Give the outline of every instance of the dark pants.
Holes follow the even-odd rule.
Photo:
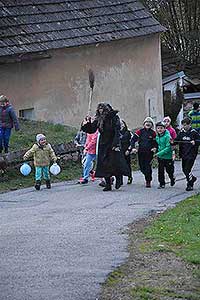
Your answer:
[[[152,181],[152,169],[151,164],[153,157],[153,153],[151,152],[152,153],[146,152],[139,152],[138,154],[139,166],[142,173],[144,174],[146,182],[147,181]]]
[[[132,174],[131,163],[131,159],[130,155],[126,156],[128,155],[125,155],[125,160],[126,160],[129,172],[129,173],[128,177],[131,178],[132,178]]]
[[[130,155],[126,156],[124,153],[124,155],[128,168],[128,174],[129,172],[128,178],[132,178],[132,174],[131,163],[131,159]],[[123,175],[120,175],[121,184],[123,184]]]
[[[182,159],[182,168],[183,172],[186,177],[188,183],[193,177],[192,173],[191,171],[194,164],[196,158],[194,159]]]
[[[169,176],[170,180],[173,180],[174,178],[174,163],[172,159],[162,159],[158,158],[158,180],[160,184],[161,185],[165,185],[165,168],[166,170],[166,171]]]
[[[11,132],[11,128],[0,128],[0,151],[1,153],[4,147],[5,152],[8,152],[9,143]]]

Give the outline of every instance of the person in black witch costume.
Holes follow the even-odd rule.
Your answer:
[[[86,117],[83,121],[82,126],[82,130],[88,133],[94,133],[98,129],[100,134],[98,143],[97,162],[95,176],[100,178],[105,177],[106,185],[103,191],[110,191],[112,188],[111,181],[111,177],[115,176],[116,180],[115,184],[115,188],[119,189],[121,185],[121,175],[129,176],[129,171],[123,154],[121,150],[120,135],[120,120],[118,115],[118,111],[113,109],[110,104],[106,103],[99,103],[97,107],[96,113],[93,120],[91,120],[91,117]]]

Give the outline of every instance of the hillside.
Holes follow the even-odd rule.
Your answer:
[[[20,119],[20,131],[16,132],[13,128],[10,143],[10,151],[15,151],[21,149],[28,148],[35,142],[35,138],[36,134],[41,133],[45,135],[46,135],[48,142],[52,144],[52,145],[56,144],[65,143],[70,141],[73,140],[76,133],[77,129],[73,127],[61,125],[62,124],[56,124],[56,125],[42,121],[33,121]]]

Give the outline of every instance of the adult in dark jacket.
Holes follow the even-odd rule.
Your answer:
[[[13,128],[14,125],[16,131],[20,130],[19,129],[19,124],[18,119],[14,110],[7,97],[3,95],[1,95],[0,98],[0,153],[2,153],[4,147],[5,154],[6,153],[8,153],[9,142],[12,128]]]
[[[93,120],[89,117],[88,117],[83,121],[82,130],[88,133],[94,133],[98,129],[100,134],[98,143],[97,158],[97,164],[96,168],[95,177],[105,177],[106,185],[103,191],[111,191],[111,176],[116,176],[116,183],[115,185],[116,189],[120,188],[121,184],[120,176],[123,175],[128,176],[129,174],[127,165],[124,157],[121,151],[120,134],[120,120],[118,114],[117,116],[118,111],[113,109],[110,104],[104,103],[98,104],[95,116]]]

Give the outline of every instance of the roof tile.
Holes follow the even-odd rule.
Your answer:
[[[138,0],[44,0],[0,0],[0,56],[31,52],[35,52],[66,47],[78,46],[86,44],[92,44],[98,42],[103,42],[146,35],[163,31],[165,29],[151,15]]]

